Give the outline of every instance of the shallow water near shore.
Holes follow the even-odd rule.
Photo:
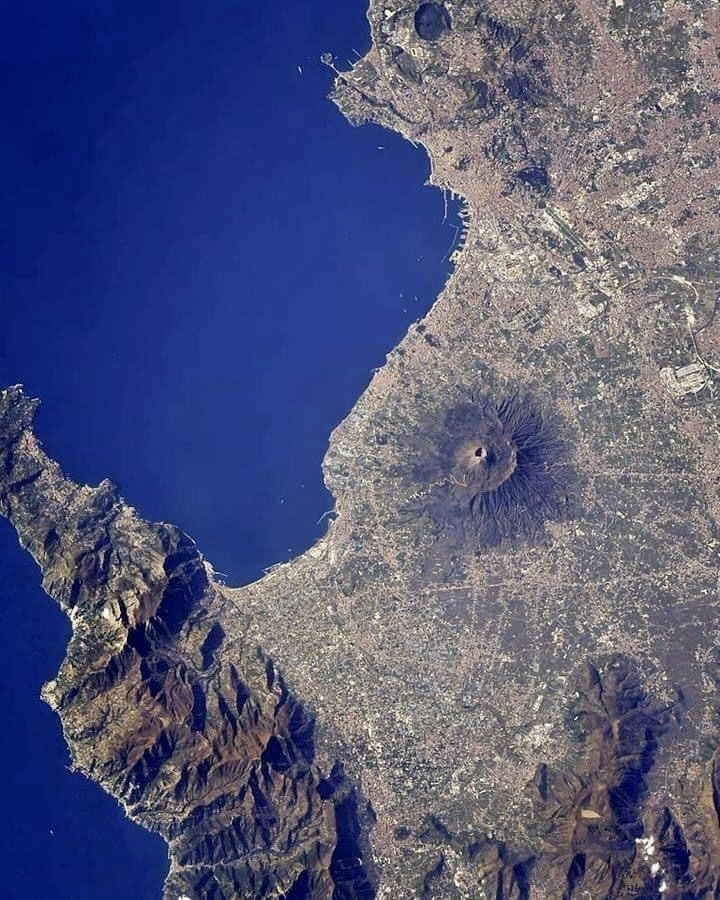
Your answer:
[[[0,62],[5,78],[0,156],[6,176],[6,203],[15,216],[0,234],[3,285],[0,306],[0,384],[24,383],[28,392],[43,399],[37,430],[48,451],[74,479],[91,484],[109,476],[145,518],[172,521],[193,535],[212,564],[236,584],[255,580],[266,567],[302,552],[323,533],[332,498],[323,486],[320,466],[327,440],[411,322],[426,313],[450,272],[447,258],[457,218],[443,224],[443,195],[423,185],[430,168],[424,152],[373,125],[354,130],[327,99],[332,73],[318,61],[322,51],[335,51],[339,68],[369,43],[364,4],[319,1],[256,9],[233,3],[124,4],[121,12],[107,4],[40,5],[8,16],[0,43]],[[168,863],[163,842],[127,821],[117,804],[80,775],[70,773],[58,719],[38,698],[42,683],[56,673],[70,630],[63,616],[39,588],[39,573],[4,521],[0,530],[2,700],[8,737],[0,751],[9,792],[1,838],[7,864],[0,896],[73,900],[159,896]]]

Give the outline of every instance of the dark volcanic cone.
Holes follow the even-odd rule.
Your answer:
[[[463,522],[465,532],[470,532],[482,547],[524,537],[537,537],[542,533],[546,522],[563,518],[568,512],[568,498],[575,480],[567,459],[567,451],[556,424],[544,415],[539,405],[529,397],[517,394],[498,402],[488,398],[461,403],[446,416],[434,459],[420,474],[431,490],[430,512],[444,530],[455,531],[459,522]]]
[[[441,3],[427,2],[421,4],[416,11],[414,19],[416,33],[425,41],[437,41],[443,33],[451,28],[451,19],[447,10]]]
[[[518,463],[518,450],[510,434],[506,432],[498,416],[493,412],[479,423],[475,437],[465,442],[456,449],[455,462],[451,476],[458,495],[468,495],[472,504],[478,495],[495,492],[515,474]]]

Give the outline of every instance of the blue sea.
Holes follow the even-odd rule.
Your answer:
[[[373,125],[354,130],[327,98],[333,73],[318,60],[323,51],[333,52],[341,69],[369,47],[364,0],[285,0],[281,3],[80,0],[4,4],[0,40],[0,150],[4,211],[0,234],[0,384],[22,383],[43,401],[36,428],[49,453],[78,481],[95,483],[108,475],[144,517],[173,522],[192,534],[214,566],[235,584],[256,580],[264,568],[302,552],[323,533],[332,498],[323,486],[320,467],[330,431],[344,418],[388,352],[429,308],[450,271],[447,257],[457,219],[444,223],[442,194],[424,185],[430,169],[424,152]],[[113,800],[81,776],[70,772],[59,721],[38,697],[42,684],[56,673],[70,632],[66,619],[42,592],[36,564],[18,548],[11,526],[0,520],[0,701],[5,735],[0,747],[4,805],[0,828],[0,898],[94,900],[159,898],[167,864],[164,843],[128,821]]]

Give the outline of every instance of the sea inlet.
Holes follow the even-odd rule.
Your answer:
[[[424,185],[430,167],[424,153],[374,125],[353,130],[327,98],[333,73],[318,58],[331,50],[340,69],[368,47],[364,0],[341,4],[328,0],[294,0],[271,7],[225,1],[130,3],[25,4],[6,13],[0,43],[4,87],[0,147],[8,215],[0,236],[3,285],[0,306],[0,384],[19,383],[43,402],[36,430],[50,453],[75,480],[91,484],[109,476],[144,517],[173,522],[192,534],[214,566],[236,584],[257,579],[266,567],[302,552],[322,534],[333,501],[322,482],[320,465],[330,431],[346,415],[389,350],[430,306],[449,273],[448,256],[458,218],[445,220],[442,194]],[[3,897],[108,900],[159,897],[167,865],[164,843],[127,820],[116,803],[80,775],[71,773],[58,719],[39,699],[41,685],[55,674],[64,653],[70,625],[39,587],[39,573],[4,520],[0,522],[0,693],[6,737],[0,748],[5,788]]]

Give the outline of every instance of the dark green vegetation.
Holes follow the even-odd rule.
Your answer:
[[[418,34],[422,39],[429,41],[436,41],[447,30],[451,28],[451,18],[445,6],[439,3],[427,2],[420,5],[415,14],[415,27]]]

